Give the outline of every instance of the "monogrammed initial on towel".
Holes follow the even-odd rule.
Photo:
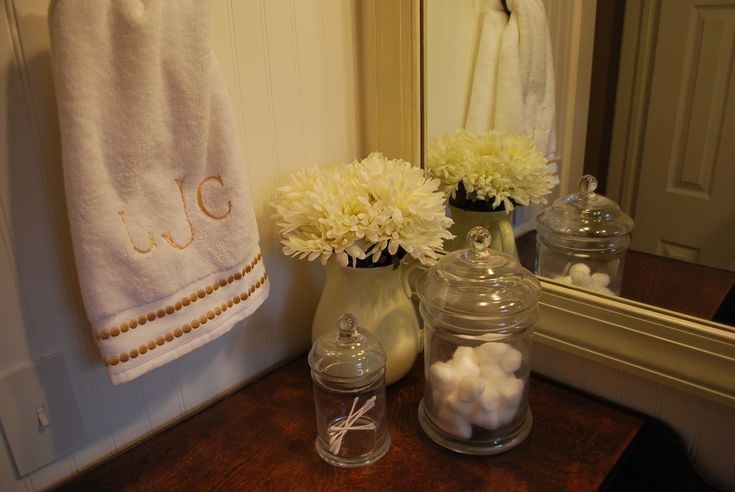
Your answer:
[[[249,194],[248,176],[240,155],[233,114],[222,77],[210,48],[207,0],[56,0],[49,8],[52,56],[61,130],[65,188],[77,269],[85,306],[98,345],[113,384],[129,381],[226,333],[237,322],[250,315],[267,298],[269,285],[258,244],[258,231]]]

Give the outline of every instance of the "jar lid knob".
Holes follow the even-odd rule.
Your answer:
[[[357,321],[355,316],[349,313],[345,313],[338,317],[337,322],[339,333],[339,339],[345,341],[354,339],[357,335]]]
[[[593,176],[588,174],[581,177],[579,182],[580,192],[583,195],[589,197],[593,196],[598,184],[597,179]]]
[[[492,239],[491,234],[485,227],[479,226],[475,226],[467,233],[467,241],[471,254],[475,257],[483,257],[488,255]]]

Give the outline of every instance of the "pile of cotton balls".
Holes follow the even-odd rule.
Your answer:
[[[596,273],[592,273],[590,267],[583,263],[576,263],[569,267],[568,275],[559,276],[554,278],[555,281],[585,288],[609,295],[615,295],[613,291],[608,288],[610,281],[610,275],[600,272]]]
[[[522,363],[522,353],[508,344],[497,342],[488,342],[476,347],[460,346],[455,351],[451,359],[445,362],[435,362],[430,367],[430,380],[436,414],[436,424],[446,432],[454,436],[466,439],[472,436],[472,424],[488,430],[493,430],[512,421],[517,412],[522,397],[525,384],[523,380],[515,377],[513,373],[520,368]]]

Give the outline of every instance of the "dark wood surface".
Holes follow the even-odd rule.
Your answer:
[[[644,472],[657,484],[661,476],[672,477],[683,470],[694,485],[702,483],[689,469],[684,453],[674,456],[680,463],[672,468],[673,458],[662,460],[657,472],[652,472],[651,457],[681,446],[657,443],[666,432],[656,432],[656,438],[645,437],[651,421],[533,376],[529,399],[534,421],[529,438],[513,450],[492,457],[470,457],[450,452],[432,442],[419,427],[416,410],[423,391],[423,365],[420,360],[409,375],[388,389],[388,420],[393,444],[387,455],[375,464],[361,469],[347,470],[334,468],[321,460],[314,449],[316,429],[311,381],[305,358],[301,358],[217,402],[201,412],[59,486],[57,490],[149,491],[194,490],[505,490],[629,490],[628,485],[641,483]],[[714,290],[686,287],[691,275],[702,276],[702,267],[687,264],[671,266],[665,259],[634,252],[628,256],[624,275],[628,297],[706,318],[715,310],[732,277],[718,279],[719,271],[715,270],[705,283]],[[525,266],[532,269],[535,252],[535,234],[518,239],[519,253]],[[653,283],[659,268],[670,278],[668,285]]]
[[[631,250],[626,256],[621,296],[705,319],[712,320],[735,281],[735,273]]]
[[[626,254],[621,293],[622,297],[709,320],[715,319],[715,315],[727,297],[728,293],[735,283],[735,273],[631,250]],[[533,271],[536,252],[536,233],[532,232],[517,239],[519,255],[523,266]]]
[[[388,416],[392,445],[387,455],[375,464],[361,469],[337,469],[321,461],[314,448],[316,429],[311,380],[305,358],[301,358],[220,401],[196,415],[62,485],[59,490],[145,491],[198,490],[530,490],[597,490],[635,439],[644,422],[642,417],[615,408],[535,377],[531,380],[530,401],[534,421],[530,436],[515,449],[491,457],[471,457],[450,452],[432,442],[421,429],[417,417],[418,404],[423,392],[423,364],[420,360],[409,375],[388,389]]]

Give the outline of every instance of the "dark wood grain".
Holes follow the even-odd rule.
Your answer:
[[[627,252],[624,267],[621,297],[709,320],[713,319],[735,283],[735,272],[727,271],[631,250]],[[531,232],[518,239],[517,244],[520,260],[524,267],[533,271],[536,254],[536,232]]]
[[[735,282],[735,273],[631,250],[626,256],[621,296],[664,308],[711,320],[726,297],[729,290]]]
[[[432,442],[423,432],[417,420],[417,408],[423,389],[422,363],[418,362],[410,374],[388,389],[388,415],[392,446],[387,455],[372,466],[349,470],[334,468],[321,460],[314,449],[316,430],[311,381],[306,360],[302,358],[220,401],[187,420],[151,438],[125,453],[60,486],[58,490],[71,491],[103,490],[107,491],[238,490],[523,490],[596,490],[632,442],[644,422],[641,417],[611,407],[537,378],[531,379],[530,400],[534,421],[530,436],[515,449],[493,457],[470,457],[450,452]]]

